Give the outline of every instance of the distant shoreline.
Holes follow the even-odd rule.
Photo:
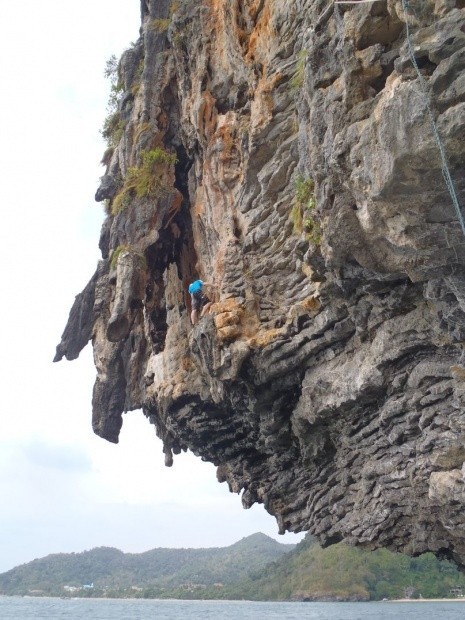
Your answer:
[[[170,598],[146,598],[124,597],[75,597],[44,595],[12,595],[0,594],[0,598],[15,598],[38,599],[55,599],[71,601],[135,601],[182,602],[205,603],[301,603],[305,602],[306,604],[317,603],[359,603],[369,604],[392,603],[465,603],[465,597],[459,598],[432,598],[410,599],[405,598],[401,599],[378,600],[364,601],[345,601],[341,600],[335,601],[327,601],[317,600],[313,601],[271,600],[228,599],[192,599]]]
[[[432,598],[410,599],[391,599],[387,601],[377,601],[379,602],[402,603],[420,603],[443,602],[454,602],[465,603],[465,597],[460,598]]]

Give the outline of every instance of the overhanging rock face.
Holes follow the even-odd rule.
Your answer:
[[[342,539],[371,548],[383,546],[416,554],[429,550],[465,565],[465,490],[463,472],[465,457],[465,314],[465,239],[442,177],[442,165],[429,114],[431,110],[445,148],[459,201],[465,204],[465,12],[463,0],[413,3],[416,13],[406,17],[400,2],[380,0],[359,5],[302,0],[204,0],[197,2],[143,0],[141,38],[119,61],[118,107],[110,123],[106,173],[96,197],[108,200],[101,238],[102,259],[87,288],[77,297],[55,359],[72,358],[92,339],[97,375],[93,398],[93,428],[98,435],[117,443],[123,412],[141,407],[163,441],[167,465],[179,451],[188,449],[218,466],[218,478],[241,495],[245,508],[259,501],[276,517],[281,531],[311,530],[325,545]],[[191,329],[188,283],[199,277],[215,284],[213,311]],[[430,102],[410,61],[404,25],[409,19],[412,47],[431,98]]]

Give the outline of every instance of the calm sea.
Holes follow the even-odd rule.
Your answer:
[[[146,600],[109,600],[0,597],[0,620],[53,620],[57,619],[76,620],[189,620],[197,619],[206,620],[245,620],[249,619],[278,620],[376,620],[405,618],[409,620],[448,619],[463,619],[465,614],[465,603],[456,602],[438,603],[276,603],[225,601],[168,601]]]

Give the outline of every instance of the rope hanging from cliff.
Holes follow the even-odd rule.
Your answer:
[[[409,55],[420,82],[421,89],[424,95],[435,139],[440,153],[442,164],[442,174],[451,197],[462,231],[465,237],[465,222],[454,186],[447,161],[445,149],[441,138],[439,134],[433,112],[430,103],[430,98],[427,85],[425,80],[419,69],[415,56],[411,40],[410,30],[408,20],[408,14],[415,14],[409,4],[409,0],[402,0],[402,5],[406,19],[405,23],[406,27],[406,39]]]

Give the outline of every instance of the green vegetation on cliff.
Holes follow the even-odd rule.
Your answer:
[[[114,198],[111,208],[111,212],[115,215],[121,211],[130,204],[132,198],[136,196],[139,198],[153,198],[168,194],[172,190],[171,186],[165,180],[164,175],[168,167],[175,164],[177,160],[176,155],[168,152],[160,146],[150,151],[141,151],[140,156],[140,167],[129,167],[127,173],[123,186],[118,194]]]
[[[290,217],[293,224],[294,232],[298,234],[304,233],[307,240],[314,245],[319,245],[321,241],[321,227],[315,215],[316,202],[314,193],[315,185],[313,180],[299,176],[295,182],[295,199],[290,213]]]
[[[339,544],[323,550],[309,535],[298,546],[282,545],[262,534],[256,534],[225,548],[197,549],[156,549],[140,554],[126,554],[116,549],[103,547],[76,554],[54,554],[18,567],[0,575],[0,594],[26,594],[31,593],[53,595],[155,598],[279,600],[375,600],[408,596],[428,598],[449,596],[452,588],[465,588],[465,577],[449,562],[439,561],[431,554],[413,558],[383,550],[369,552]]]

